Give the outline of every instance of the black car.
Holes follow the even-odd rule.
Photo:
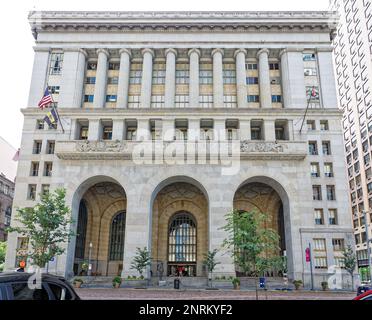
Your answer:
[[[3,300],[81,300],[73,288],[63,277],[47,274],[43,274],[41,278],[41,285],[36,286],[35,274],[19,272],[12,273],[0,273],[0,301]]]

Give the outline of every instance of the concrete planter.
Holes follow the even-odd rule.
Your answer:
[[[148,286],[148,280],[144,279],[144,280],[139,279],[133,280],[124,279],[122,282],[122,287],[137,288],[137,287],[142,288],[144,288]]]

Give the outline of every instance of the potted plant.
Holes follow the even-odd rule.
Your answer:
[[[83,280],[79,278],[75,278],[73,281],[73,284],[75,288],[80,288],[83,283]]]
[[[240,290],[240,279],[238,278],[234,278],[232,281],[233,287],[234,285],[234,290]]]
[[[321,285],[324,292],[325,291],[328,289],[328,282],[324,281],[322,283],[321,281]]]
[[[303,284],[302,280],[294,280],[293,283],[295,287],[296,291],[297,289],[298,291]]]
[[[114,276],[112,283],[113,283],[113,287],[115,288],[119,288],[122,282],[122,280],[120,276],[116,276],[115,278]]]

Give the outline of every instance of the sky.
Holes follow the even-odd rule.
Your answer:
[[[261,0],[257,1],[247,0],[230,0],[226,1],[206,0],[188,0],[184,1],[164,0],[143,0],[129,1],[107,0],[102,1],[94,0],[85,1],[69,0],[58,1],[44,0],[14,0],[10,1],[2,1],[0,5],[0,33],[3,47],[0,51],[0,92],[1,96],[0,113],[0,135],[17,149],[20,145],[23,122],[23,116],[19,109],[27,107],[27,103],[33,62],[33,48],[34,42],[27,19],[28,12],[32,10],[82,10],[129,11],[133,10],[156,11],[247,11],[264,10],[277,11],[300,10],[328,10],[328,0],[313,0],[309,1],[301,0]]]

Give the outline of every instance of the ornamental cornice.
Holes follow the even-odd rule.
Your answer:
[[[59,31],[63,32],[72,31],[114,31],[118,30],[131,32],[132,31],[184,31],[189,32],[195,30],[200,31],[204,30],[209,31],[217,30],[222,31],[235,31],[240,30],[244,31],[291,30],[298,31],[302,30],[311,31],[331,32],[336,28],[338,21],[338,15],[334,12],[323,11],[315,12],[213,12],[119,12],[115,11],[109,12],[74,12],[62,11],[58,12],[52,11],[34,11],[29,13],[29,19],[34,36],[37,37],[38,32]]]

